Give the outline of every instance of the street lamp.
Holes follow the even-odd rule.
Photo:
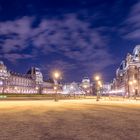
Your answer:
[[[101,76],[99,75],[95,75],[94,78],[95,82],[96,80],[96,84],[97,96],[96,101],[99,101],[100,95],[100,91],[102,87]]]
[[[59,71],[54,71],[53,75],[54,79],[59,79],[61,74],[60,73]]]
[[[61,72],[57,70],[58,71],[53,71],[52,76],[53,76],[54,84],[55,97],[55,101],[58,101],[57,95],[58,91],[58,85],[59,87],[58,83],[58,79],[59,80],[61,76]]]
[[[95,75],[94,79],[97,81],[99,81],[101,77],[99,76],[101,75]]]

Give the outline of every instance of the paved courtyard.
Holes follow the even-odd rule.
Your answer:
[[[107,102],[109,101],[103,101],[97,102],[92,99],[84,99],[80,100],[62,100],[58,102],[41,100],[39,101],[0,101],[0,140],[140,140],[140,101],[113,101]]]

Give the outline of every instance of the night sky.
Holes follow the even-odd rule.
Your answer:
[[[8,0],[0,0],[0,59],[7,65],[9,69],[22,73],[26,73],[31,66],[35,66],[40,68],[46,78],[49,78],[50,71],[57,68],[63,71],[65,81],[80,81],[85,76],[91,78],[93,74],[97,72],[102,74],[104,81],[111,81],[115,75],[115,71],[128,52],[132,52],[135,45],[140,44],[140,1],[134,0]]]

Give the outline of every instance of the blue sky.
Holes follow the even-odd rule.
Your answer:
[[[102,74],[105,81],[111,81],[115,75],[115,71],[128,52],[132,52],[135,45],[140,44],[140,1],[136,0],[58,0],[13,0],[15,1],[7,0],[0,0],[0,59],[4,61],[8,67],[10,69],[18,72],[25,73],[30,66],[36,66],[40,68],[46,78],[48,78],[50,71],[57,68],[63,71],[65,81],[80,81],[82,77],[87,76],[91,78],[94,73],[99,72]]]

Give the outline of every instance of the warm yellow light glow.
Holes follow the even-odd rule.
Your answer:
[[[98,84],[101,85],[101,81],[98,81]]]
[[[87,86],[88,85],[83,85],[83,89],[84,87],[86,90]]]
[[[136,84],[137,82],[137,80],[133,80],[133,83]]]
[[[54,86],[54,90],[57,90],[57,86]]]
[[[101,88],[104,86],[101,84],[100,87]]]
[[[98,81],[98,84],[101,88],[102,86],[102,82],[100,81]]]
[[[53,78],[57,79],[60,78],[61,74],[60,71],[54,71],[53,74]]]
[[[97,81],[100,80],[101,76],[100,78],[100,75],[95,75],[94,79]]]
[[[132,85],[134,83],[131,81],[129,81],[129,85]]]

